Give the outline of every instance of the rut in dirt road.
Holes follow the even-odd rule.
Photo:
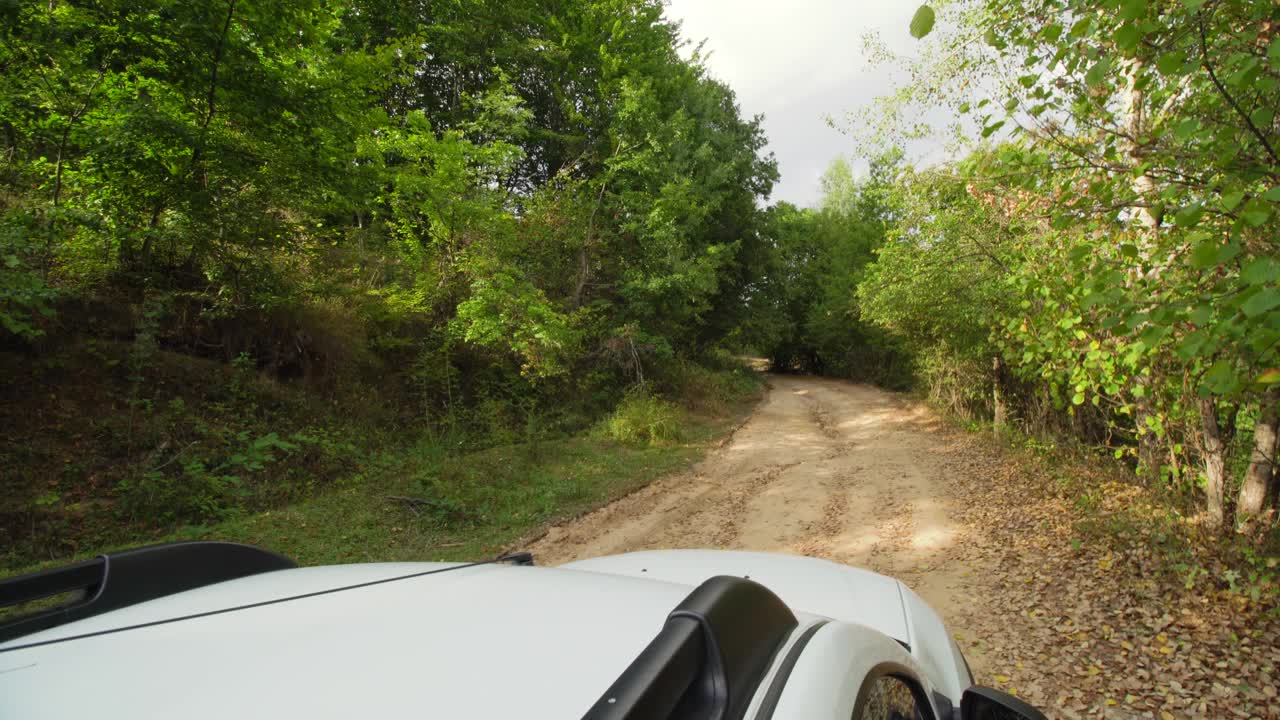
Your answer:
[[[530,548],[541,561],[551,564],[635,550],[697,547],[782,552],[825,558],[891,575],[905,581],[946,616],[959,609],[953,603],[970,572],[947,558],[958,537],[943,494],[941,448],[948,442],[936,419],[922,407],[875,388],[835,380],[798,376],[771,376],[771,389],[753,416],[721,447],[687,474],[668,477],[580,519],[555,528]]]

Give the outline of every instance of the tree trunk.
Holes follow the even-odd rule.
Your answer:
[[[1141,145],[1149,130],[1148,97],[1141,82],[1145,61],[1135,56],[1124,65],[1125,89],[1121,98],[1128,140],[1126,149],[1134,168],[1142,167],[1149,149]],[[1158,190],[1151,174],[1140,172],[1133,177],[1131,185],[1136,202],[1129,209],[1144,227],[1135,233],[1139,255],[1143,262],[1131,268],[1127,284],[1130,290],[1140,289],[1148,273],[1140,269],[1145,265],[1154,268],[1157,233],[1162,220],[1150,211]],[[1155,379],[1140,376],[1137,381],[1146,391],[1143,396],[1135,401],[1135,420],[1138,426],[1138,472],[1148,483],[1161,481],[1161,441],[1147,424],[1147,418],[1153,414],[1152,399]]]
[[[1158,483],[1161,478],[1161,440],[1147,423],[1147,418],[1153,415],[1152,404],[1150,400],[1152,384],[1149,379],[1139,378],[1137,383],[1147,391],[1144,397],[1135,401],[1135,421],[1137,426],[1138,460],[1139,475],[1148,483]]]
[[[1266,502],[1272,506],[1280,509],[1280,467],[1273,463],[1270,481],[1270,488],[1267,494],[1267,498]]]
[[[1217,404],[1213,398],[1203,398],[1198,401],[1202,426],[1202,450],[1206,482],[1206,505],[1208,525],[1212,528],[1222,528],[1226,520],[1225,495],[1226,476],[1225,457],[1225,446],[1217,419]]]
[[[1003,365],[1000,356],[995,356],[992,361],[993,377],[992,385],[993,419],[993,428],[997,432],[1002,430],[1006,422],[1006,408],[1002,385]]]
[[[1275,454],[1277,447],[1277,424],[1280,420],[1280,389],[1272,388],[1264,394],[1259,416],[1254,433],[1254,444],[1250,461],[1239,496],[1237,508],[1238,517],[1242,520],[1261,514],[1264,508],[1275,465]]]

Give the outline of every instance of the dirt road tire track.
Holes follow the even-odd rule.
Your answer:
[[[583,558],[646,549],[701,547],[783,552],[831,559],[899,577],[918,591],[950,620],[959,620],[969,609],[960,591],[973,571],[952,557],[961,531],[952,521],[945,477],[950,434],[927,409],[875,388],[834,380],[797,376],[771,376],[771,389],[752,417],[689,473],[670,476],[583,517],[553,528],[530,548],[542,563],[552,565]]]

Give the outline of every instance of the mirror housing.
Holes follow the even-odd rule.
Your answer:
[[[960,720],[1047,720],[1045,715],[1027,703],[1011,695],[994,689],[978,686],[973,686],[964,691],[961,703]]]

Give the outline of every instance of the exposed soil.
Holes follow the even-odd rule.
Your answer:
[[[947,552],[955,543],[957,532],[940,479],[946,466],[943,457],[951,440],[928,410],[872,387],[812,377],[773,376],[769,393],[754,415],[728,441],[687,475],[670,476],[574,522],[553,529],[531,548],[542,563],[556,564],[576,559],[643,549],[683,547],[708,547],[783,552],[827,558],[889,574],[904,580],[947,615],[963,610],[963,588],[968,568],[947,561]]]
[[[555,528],[529,547],[544,565],[642,549],[705,547],[793,553],[830,559],[897,577],[917,591],[941,613],[965,650],[979,681],[1022,695],[1055,717],[1159,718],[1206,717],[1280,718],[1275,668],[1280,662],[1275,623],[1260,625],[1241,616],[1215,622],[1211,603],[1165,590],[1143,561],[1155,561],[1140,547],[1129,561],[1072,542],[1071,505],[1028,478],[1017,463],[990,444],[950,428],[925,407],[874,387],[815,377],[772,376],[770,392],[744,426],[689,473],[667,477],[596,511]]]

